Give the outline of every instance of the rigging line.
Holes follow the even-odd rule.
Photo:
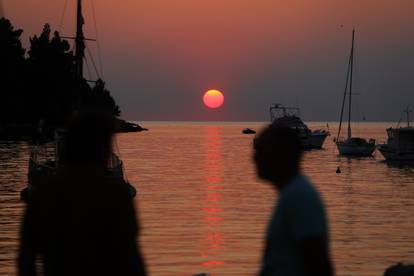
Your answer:
[[[96,36],[97,49],[98,53],[98,61],[100,69],[101,74],[104,79],[104,74],[102,62],[101,53],[101,49],[99,39],[97,24],[96,15],[96,11],[95,7],[94,2],[95,1],[91,0],[92,13],[93,17],[94,24]]]
[[[348,139],[352,138],[351,125],[352,103],[352,97],[353,77],[354,59],[355,61],[354,55],[355,49],[354,45],[355,37],[355,29],[353,29],[352,35],[352,39],[351,58],[351,66],[349,82],[349,96],[348,119]]]
[[[348,65],[346,78],[346,82],[343,96],[342,105],[340,116],[340,122],[337,135],[337,139],[335,140],[338,140],[341,132],[342,123],[344,112],[346,98],[348,87],[350,71],[351,63],[351,54],[348,61]]]
[[[68,1],[69,0],[65,0],[63,10],[61,16],[60,22],[58,30],[59,33],[61,33],[63,25],[64,18],[66,13]]]
[[[354,111],[353,113],[357,115],[352,117],[355,119],[353,119],[357,126],[357,131],[360,126],[360,119],[361,111],[359,102],[360,98],[361,97],[355,97],[360,95],[361,89],[360,83],[358,83],[359,77],[358,69],[354,69],[357,68],[356,63],[357,60],[356,55],[356,51],[354,50],[353,70],[353,79],[354,77],[353,86],[353,91],[355,91],[353,94],[353,103]]]
[[[403,117],[401,116],[397,124],[397,128],[401,127],[400,126],[401,121],[402,122]]]
[[[86,58],[84,59],[85,61],[85,63],[87,71],[88,79],[91,79],[91,75],[92,76],[89,64]]]
[[[354,123],[356,126],[354,133],[359,135],[363,134],[363,131],[361,129],[362,122],[361,117],[362,112],[361,111],[361,107],[359,101],[359,97],[358,99],[354,96],[353,104],[354,108],[354,112],[352,113],[356,114],[356,116],[354,115],[353,117]]]
[[[87,52],[91,60],[91,62],[94,68],[95,72],[97,76],[97,78],[100,78],[100,75],[98,69],[94,60],[91,52],[89,47],[88,47],[86,43],[86,46]]]

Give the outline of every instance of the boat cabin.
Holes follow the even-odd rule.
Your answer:
[[[407,152],[408,151],[414,151],[414,128],[412,127],[405,127],[403,128],[388,128],[387,130],[388,138],[387,143],[388,147],[395,149],[399,151]]]

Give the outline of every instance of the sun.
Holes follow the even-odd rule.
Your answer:
[[[203,101],[205,105],[209,108],[215,109],[220,107],[223,105],[224,101],[224,96],[222,92],[218,90],[214,89],[213,89],[206,91],[203,97]]]

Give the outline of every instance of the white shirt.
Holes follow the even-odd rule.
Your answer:
[[[280,192],[279,200],[274,210],[268,226],[265,252],[263,258],[263,263],[262,270],[260,275],[283,276],[305,276],[300,258],[298,245],[299,241],[309,237],[321,237],[328,240],[328,233],[326,217],[325,216],[324,205],[317,191],[312,185],[306,177],[302,176],[298,176],[288,183]]]

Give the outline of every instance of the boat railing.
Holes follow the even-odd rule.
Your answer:
[[[120,159],[117,155],[113,153],[112,155],[111,153],[111,157],[109,161],[108,168],[115,168],[121,165],[122,165],[122,161]]]
[[[46,145],[39,146],[35,146],[32,150],[30,154],[30,160],[35,163],[38,164],[45,164],[52,161],[55,161],[56,155],[56,149],[55,147],[51,145],[45,144]]]
[[[123,163],[121,159],[114,153],[113,153],[108,163],[108,171],[109,171],[115,176],[119,177],[123,177]]]
[[[285,117],[300,118],[300,109],[295,107],[286,107],[280,104],[275,104],[271,105],[269,110],[271,119],[272,121],[279,118]]]

